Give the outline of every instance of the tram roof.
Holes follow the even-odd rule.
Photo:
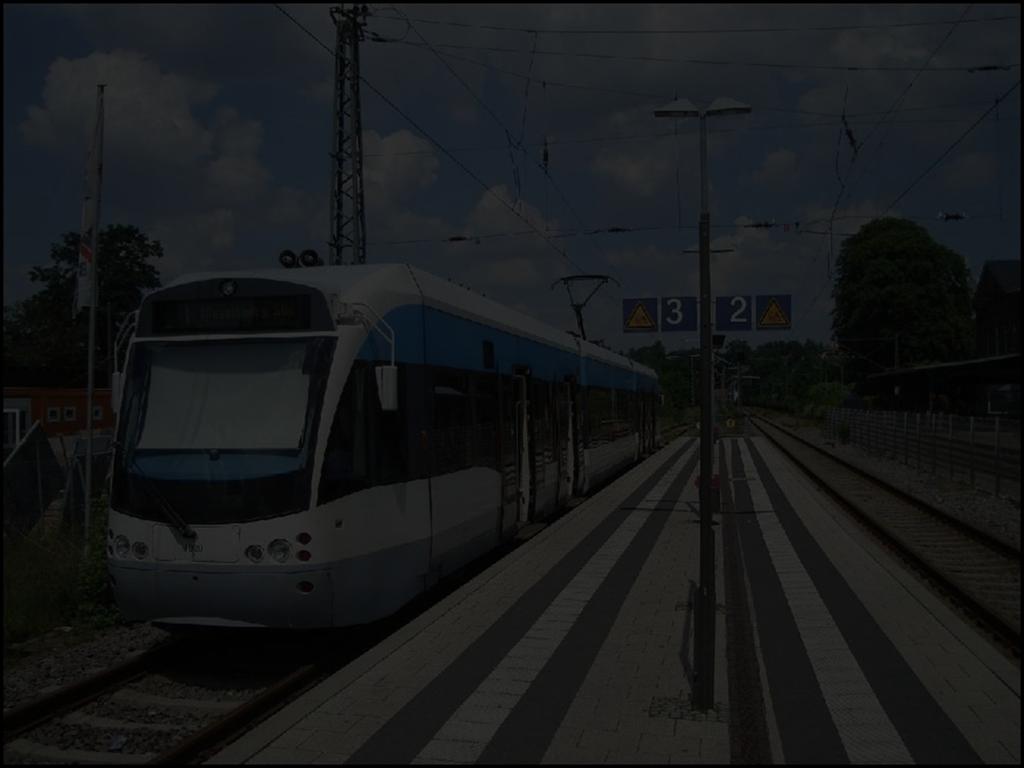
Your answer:
[[[630,368],[638,373],[654,378],[657,374],[650,368],[590,342],[576,339],[572,336],[456,283],[443,279],[405,263],[331,266],[192,273],[179,277],[162,288],[167,288],[191,282],[230,277],[238,279],[247,277],[289,282],[314,288],[326,294],[337,293],[340,300],[362,301],[368,303],[382,315],[395,306],[422,301],[429,306],[472,320],[494,326],[518,335],[524,334],[568,351],[580,352],[587,358]]]

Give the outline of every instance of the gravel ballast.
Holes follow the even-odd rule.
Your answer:
[[[1008,497],[999,497],[956,480],[952,480],[940,473],[933,474],[905,465],[898,461],[872,454],[854,445],[827,439],[818,425],[812,425],[790,418],[774,416],[774,421],[805,439],[857,467],[932,505],[967,524],[987,533],[1019,550],[1021,545],[1021,512],[1019,503]]]

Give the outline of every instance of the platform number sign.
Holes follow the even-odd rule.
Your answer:
[[[677,297],[661,297],[661,331],[665,332],[680,331],[697,331],[697,297],[679,296]]]
[[[622,301],[623,327],[623,332],[658,332],[658,298],[627,298]]]
[[[737,296],[722,296],[716,297],[715,329],[719,331],[749,331],[752,327],[752,296],[739,295]]]

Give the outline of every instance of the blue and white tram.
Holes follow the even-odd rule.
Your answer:
[[[114,394],[120,411],[112,472],[107,557],[115,597],[125,618],[166,623],[304,628],[358,624],[389,615],[439,579],[496,546],[525,524],[543,519],[653,450],[658,382],[652,370],[408,265],[351,266],[193,274],[145,297]]]

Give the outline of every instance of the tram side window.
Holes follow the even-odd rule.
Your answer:
[[[472,465],[472,413],[467,373],[459,371],[434,369],[434,435],[433,446],[436,474],[452,472]]]
[[[589,437],[588,444],[592,446],[601,445],[614,439],[614,419],[615,421],[613,391],[598,387],[592,387],[588,390],[587,399],[587,409],[589,428]]]
[[[497,467],[498,391],[498,380],[494,374],[478,374],[473,377],[474,434],[474,466]]]
[[[325,454],[318,496],[321,504],[370,485],[367,430],[367,366],[358,360],[353,366],[343,390],[331,428]]]
[[[621,437],[628,434],[632,431],[634,424],[634,415],[633,417],[634,406],[633,401],[634,397],[634,393],[619,389],[616,393],[616,437]]]
[[[409,416],[400,409],[396,411],[387,412],[382,409],[380,402],[375,371],[369,367],[366,375],[368,380],[365,389],[369,425],[368,434],[370,442],[371,476],[373,485],[401,482],[408,479],[408,454],[404,420]],[[398,403],[405,403],[405,365],[398,365]]]
[[[531,393],[530,414],[535,444],[534,451],[538,461],[543,462],[549,461],[551,435],[549,405],[549,383],[542,381],[533,381],[531,387]]]

